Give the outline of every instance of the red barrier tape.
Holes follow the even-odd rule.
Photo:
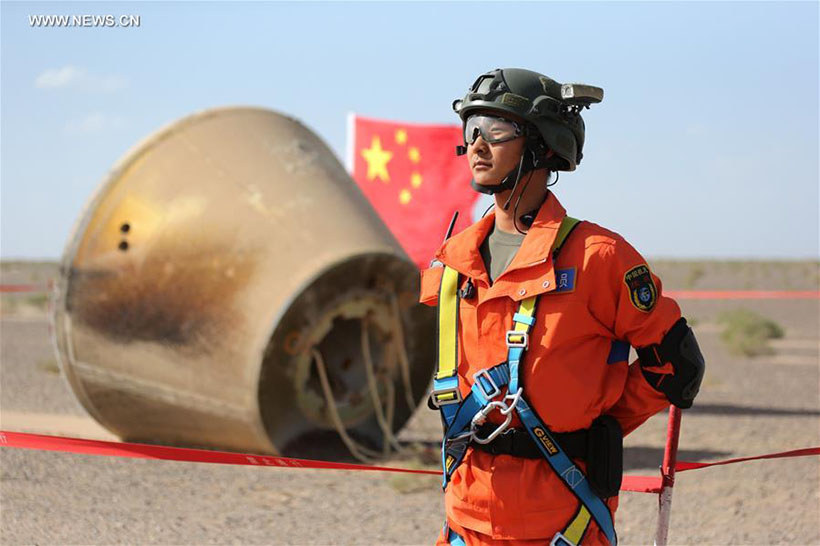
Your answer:
[[[747,457],[730,459],[726,460],[708,463],[690,462],[682,461],[677,463],[676,470],[680,472],[688,470],[703,468],[713,466],[717,466],[753,460],[783,458],[799,457],[816,455],[820,455],[820,447],[814,447],[777,453]]]
[[[19,284],[4,284],[0,286],[0,292],[45,292],[49,290],[48,286],[37,285]]]
[[[722,300],[751,299],[755,300],[760,299],[820,299],[820,291],[664,291],[664,295],[668,296],[675,299]]]
[[[820,299],[820,291],[678,291],[673,290],[663,292],[668,296],[677,299],[720,300],[751,299]],[[45,292],[51,289],[47,286],[24,284],[2,284],[0,288],[0,292]]]
[[[192,462],[294,468],[397,472],[432,475],[441,475],[439,470],[421,470],[312,460],[185,448],[181,448],[134,443],[81,439],[5,431],[0,431],[0,446],[74,453],[87,455],[128,457]],[[675,468],[678,472],[711,466],[723,465],[752,460],[820,455],[820,446],[798,450],[708,463],[678,461]],[[657,493],[661,491],[662,477],[625,475],[623,479],[621,490],[634,492]]]
[[[0,446],[30,449],[66,452],[86,455],[127,457],[207,463],[295,468],[398,472],[441,476],[441,470],[423,470],[341,463],[260,455],[241,454],[230,452],[160,446],[156,445],[71,438],[5,431],[0,431]],[[621,490],[641,492],[660,492],[661,477],[625,476]]]
[[[620,491],[627,491],[645,493],[660,493],[662,488],[662,478],[659,476],[645,476],[623,475]]]
[[[243,454],[230,452],[160,446],[156,445],[71,438],[5,431],[0,431],[0,446],[53,451],[58,451],[89,455],[155,459],[207,463],[259,466],[324,469],[386,471],[425,474],[441,474],[437,471],[406,469],[331,462],[271,456]]]

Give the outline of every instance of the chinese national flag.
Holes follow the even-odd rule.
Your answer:
[[[460,125],[426,125],[371,119],[351,114],[349,121],[348,166],[356,182],[412,260],[421,268],[426,268],[443,240],[454,211],[460,212],[454,234],[472,223],[473,211],[478,195],[470,187],[471,174],[466,158],[456,156],[455,147],[463,143]]]

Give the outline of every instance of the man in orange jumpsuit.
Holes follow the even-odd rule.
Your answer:
[[[422,271],[421,303],[439,306],[439,366],[430,405],[441,408],[446,440],[444,446],[446,525],[436,544],[540,545],[616,544],[611,518],[617,507],[623,437],[670,403],[689,408],[702,380],[704,361],[675,301],[663,295],[660,280],[650,271],[645,259],[620,235],[588,221],[573,223],[548,186],[556,171],[573,171],[581,158],[585,132],[580,110],[602,99],[603,91],[590,86],[562,85],[538,73],[517,69],[498,69],[480,76],[465,97],[453,104],[465,125],[465,145],[457,150],[467,156],[473,176],[472,188],[495,196],[495,209],[470,227],[445,241],[428,270]],[[559,450],[567,455],[565,467],[552,460]],[[636,349],[640,358],[628,365],[629,345]],[[445,369],[448,349],[453,353],[451,378]]]

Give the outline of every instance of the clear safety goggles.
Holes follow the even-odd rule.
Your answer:
[[[499,117],[487,115],[478,114],[468,117],[464,125],[464,139],[466,144],[473,144],[480,134],[484,142],[493,143],[498,143],[508,141],[517,138],[523,134],[523,128],[516,122]]]

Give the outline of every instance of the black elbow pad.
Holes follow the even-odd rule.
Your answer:
[[[637,349],[642,371],[647,381],[657,390],[664,393],[672,404],[683,409],[690,408],[699,390],[705,370],[705,361],[699,347],[692,330],[687,324],[685,318],[680,318],[666,334],[660,344],[652,345]],[[667,362],[671,362],[674,369],[674,374],[660,374],[652,372],[653,367],[661,366]]]

